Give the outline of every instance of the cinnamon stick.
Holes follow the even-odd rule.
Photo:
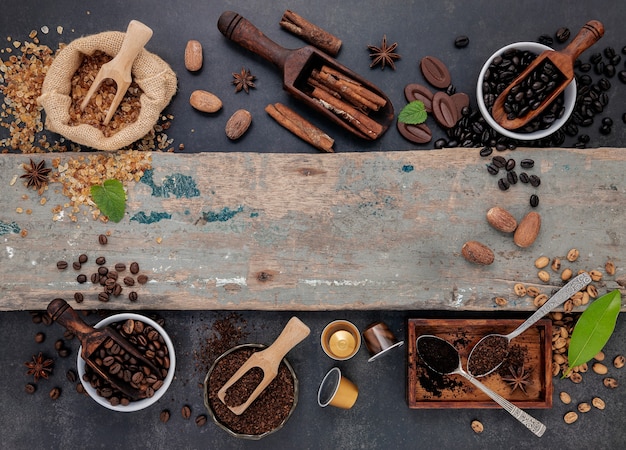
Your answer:
[[[281,27],[301,38],[305,41],[311,44],[332,56],[336,56],[338,53],[342,44],[341,40],[328,32],[308,21],[296,13],[290,10],[286,10],[283,15],[279,23]]]
[[[311,85],[315,86],[314,81],[336,92],[348,101],[358,108],[366,111],[371,110],[376,111],[381,107],[356,91],[359,90],[360,86],[351,85],[344,80],[338,79],[325,72],[313,70],[309,81]]]
[[[375,139],[382,133],[383,127],[365,114],[342,100],[334,97],[323,90],[315,87],[310,95],[318,101],[321,105],[348,122],[351,125],[362,133],[374,139]]]
[[[286,106],[280,103],[266,105],[265,111],[281,125],[306,142],[322,151],[332,153],[333,149],[334,141],[331,137]]]
[[[361,96],[367,99],[380,107],[384,107],[388,101],[374,92],[362,86],[362,84],[357,82],[344,74],[324,64],[320,70],[321,72],[329,75],[338,80],[339,86],[347,86],[354,90]]]

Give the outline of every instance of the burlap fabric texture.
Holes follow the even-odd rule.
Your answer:
[[[76,143],[96,149],[109,151],[121,149],[146,136],[157,122],[162,111],[175,93],[177,88],[177,80],[176,75],[167,63],[154,54],[142,49],[135,61],[132,68],[133,79],[143,91],[140,97],[141,110],[138,119],[108,138],[98,129],[86,124],[74,126],[68,125],[70,120],[69,112],[71,104],[71,78],[79,67],[85,54],[89,56],[98,50],[114,57],[120,49],[125,35],[123,32],[111,31],[76,39],[58,53],[50,67],[44,81],[38,103],[44,107],[46,115],[45,124],[46,128]]]

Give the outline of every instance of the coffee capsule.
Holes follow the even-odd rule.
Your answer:
[[[363,337],[367,348],[371,355],[367,362],[372,362],[385,354],[392,349],[403,345],[404,341],[398,341],[392,332],[384,322],[375,322],[367,327],[363,332]]]
[[[321,383],[318,392],[318,403],[320,407],[325,407],[329,405],[343,409],[350,409],[356,402],[358,395],[358,389],[356,385],[342,374],[339,368],[334,367],[326,374]]]
[[[334,360],[346,360],[352,358],[359,350],[361,343],[361,337],[358,328],[350,322],[345,320],[337,320],[328,324],[321,333],[321,345],[325,353]]]

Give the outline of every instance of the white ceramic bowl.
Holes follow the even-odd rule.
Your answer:
[[[128,405],[113,405],[107,400],[99,395],[93,387],[87,382],[82,379],[85,372],[85,361],[81,358],[82,349],[82,345],[79,349],[77,359],[77,369],[80,380],[89,396],[101,405],[109,409],[121,412],[134,412],[149,407],[158,401],[165,393],[169,387],[174,377],[176,361],[174,347],[170,338],[164,329],[157,323],[153,320],[145,316],[132,313],[119,313],[104,319],[96,324],[94,328],[101,328],[115,322],[123,322],[129,319],[142,322],[153,327],[163,338],[167,346],[170,360],[170,366],[162,387],[158,389],[152,397],[135,401],[131,401]]]
[[[499,133],[510,138],[525,141],[541,139],[554,133],[565,124],[573,111],[575,106],[577,91],[575,79],[564,90],[565,96],[564,101],[565,111],[562,117],[554,121],[549,128],[529,133],[521,133],[512,131],[504,128],[495,121],[485,106],[483,96],[483,78],[493,59],[510,49],[517,49],[523,51],[529,51],[538,55],[546,50],[553,50],[549,47],[535,42],[516,42],[503,47],[494,52],[486,61],[481,70],[478,77],[476,93],[478,106],[481,113],[489,125]]]

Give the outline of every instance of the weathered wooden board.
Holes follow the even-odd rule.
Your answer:
[[[475,149],[310,155],[237,153],[174,154],[154,153],[152,174],[128,189],[127,215],[119,224],[105,224],[81,215],[77,223],[66,218],[53,222],[51,208],[68,201],[53,183],[45,194],[49,202],[41,206],[37,195],[26,191],[21,181],[11,184],[28,155],[0,155],[0,240],[0,310],[43,309],[55,296],[70,299],[76,291],[84,292],[86,301],[77,307],[124,309],[248,309],[271,310],[390,309],[494,310],[494,296],[509,298],[508,310],[534,310],[531,299],[513,295],[513,283],[538,283],[533,262],[539,255],[562,256],[574,246],[582,253],[573,269],[602,269],[608,257],[614,261],[619,269],[614,279],[623,276],[626,211],[626,152],[622,149],[517,149],[511,155],[518,161],[528,156],[537,162],[532,172],[542,176],[539,188],[519,184],[502,193]],[[140,301],[130,304],[125,293],[105,304],[97,300],[98,289],[89,283],[79,285],[72,267],[62,272],[56,269],[56,260],[75,261],[82,252],[90,256],[86,276],[95,270],[94,258],[103,254],[109,263],[137,261],[152,280],[137,289]],[[506,207],[519,219],[530,209],[527,201],[531,193],[538,193],[543,221],[541,235],[531,248],[518,249],[510,237],[489,228],[484,213],[495,204]],[[496,262],[487,268],[469,264],[459,254],[464,241],[472,239],[480,240],[495,250]],[[98,245],[97,236],[108,231],[112,232],[107,247]],[[548,293],[560,283],[555,280],[541,289]],[[601,292],[618,286],[609,279]],[[17,208],[32,209],[32,214],[16,213]],[[72,154],[44,156],[68,159]]]

